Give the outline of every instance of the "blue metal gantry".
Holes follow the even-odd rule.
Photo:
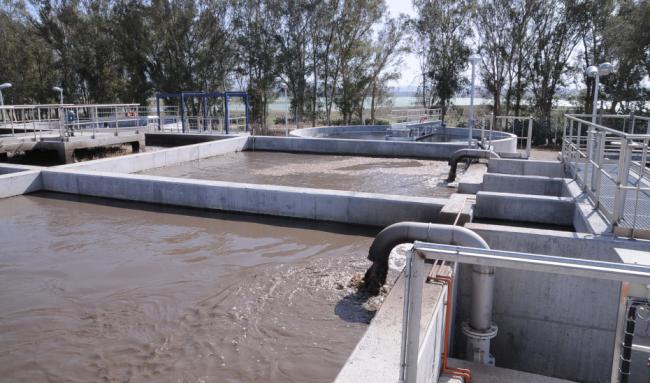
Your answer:
[[[203,101],[204,129],[207,130],[208,116],[207,102],[208,98],[224,98],[224,130],[227,135],[229,131],[230,120],[229,115],[229,102],[231,97],[242,97],[245,107],[245,130],[249,131],[249,114],[248,93],[239,91],[227,91],[223,93],[217,92],[191,91],[183,91],[176,93],[156,93],[156,103],[158,119],[158,128],[161,129],[160,98],[167,98],[180,99],[180,110],[182,129],[183,133],[186,133],[185,116],[185,98],[199,98]]]

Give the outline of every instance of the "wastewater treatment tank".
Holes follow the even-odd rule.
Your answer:
[[[363,334],[378,304],[357,293],[353,283],[369,264],[365,257],[375,232],[359,227],[246,215],[225,214],[49,193],[40,193],[0,200],[2,250],[0,261],[0,381],[151,381],[162,382],[195,381],[241,382],[332,381]]]
[[[173,177],[258,184],[269,184],[308,188],[339,190],[357,192],[446,198],[456,191],[448,187],[445,180],[450,169],[446,161],[403,158],[390,158],[341,155],[255,151],[243,151],[184,162],[164,167],[144,170],[140,174]]]

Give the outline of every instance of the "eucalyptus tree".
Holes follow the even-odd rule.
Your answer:
[[[469,20],[472,3],[470,0],[413,0],[418,15],[414,23],[418,38],[422,40],[427,48],[422,51],[426,65],[427,72],[425,78],[430,84],[432,91],[432,103],[441,106],[441,118],[444,119],[453,97],[462,87],[466,81],[463,75],[470,52],[468,41],[472,35]]]
[[[275,96],[280,72],[279,59],[280,46],[278,32],[282,23],[273,9],[277,6],[277,1],[271,0],[254,1],[250,0],[236,0],[233,5],[235,10],[234,15],[234,27],[238,49],[239,63],[237,69],[237,74],[245,78],[250,100],[253,123],[263,128],[267,126],[268,108],[269,103]]]
[[[0,51],[2,55],[0,62],[0,82],[9,82],[13,84],[11,91],[3,93],[6,104],[24,104],[54,101],[54,96],[51,91],[51,87],[44,88],[42,84],[55,84],[58,80],[59,69],[56,65],[56,58],[53,52],[42,38],[36,32],[31,22],[25,1],[5,1],[0,3]]]
[[[481,59],[481,76],[485,87],[492,95],[494,119],[501,111],[501,100],[508,73],[508,68],[512,59],[511,48],[513,41],[511,34],[511,26],[508,22],[507,15],[511,5],[509,0],[480,0],[477,5],[473,19],[477,34]]]
[[[546,1],[540,0],[531,5],[531,33],[534,37],[534,50],[529,64],[530,78],[530,84],[534,108],[540,123],[535,136],[538,143],[545,143],[551,135],[551,113],[557,90],[563,83],[570,59],[578,41],[578,25],[576,21],[577,9],[574,2],[570,0],[564,0]]]
[[[374,41],[369,71],[370,71],[368,88],[364,93],[364,97],[370,97],[370,115],[371,123],[374,124],[377,107],[380,103],[386,99],[388,92],[388,82],[398,80],[401,75],[398,68],[402,61],[402,55],[410,50],[406,42],[407,19],[405,15],[397,18],[386,18]]]

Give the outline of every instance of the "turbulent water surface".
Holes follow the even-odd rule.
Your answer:
[[[378,302],[367,302],[348,284],[370,264],[365,259],[373,232],[359,228],[255,217],[218,214],[48,194],[0,199],[0,382],[26,382],[324,382],[332,380],[363,333]]]

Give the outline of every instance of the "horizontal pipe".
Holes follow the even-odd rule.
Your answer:
[[[448,177],[447,182],[452,182],[456,179],[457,165],[462,159],[469,158],[485,159],[494,158],[500,158],[498,154],[491,150],[479,149],[460,149],[452,154],[448,161],[449,166],[450,164],[450,169]]]
[[[463,227],[428,223],[410,222],[401,222],[388,226],[377,235],[370,248],[368,257],[373,263],[364,276],[364,283],[366,290],[372,294],[377,294],[386,280],[389,256],[393,248],[402,243],[411,243],[417,241],[423,241],[489,249],[488,244],[476,233]],[[474,293],[470,321],[470,326],[474,329],[480,331],[488,330],[491,326],[492,317],[493,285],[494,270],[492,267],[474,266],[472,276]]]
[[[517,252],[496,250],[477,247],[446,245],[416,241],[413,248],[429,259],[434,259],[476,265],[520,270],[544,272],[563,275],[576,276],[623,282],[631,282],[646,285],[650,284],[650,267],[641,265],[599,261]]]

